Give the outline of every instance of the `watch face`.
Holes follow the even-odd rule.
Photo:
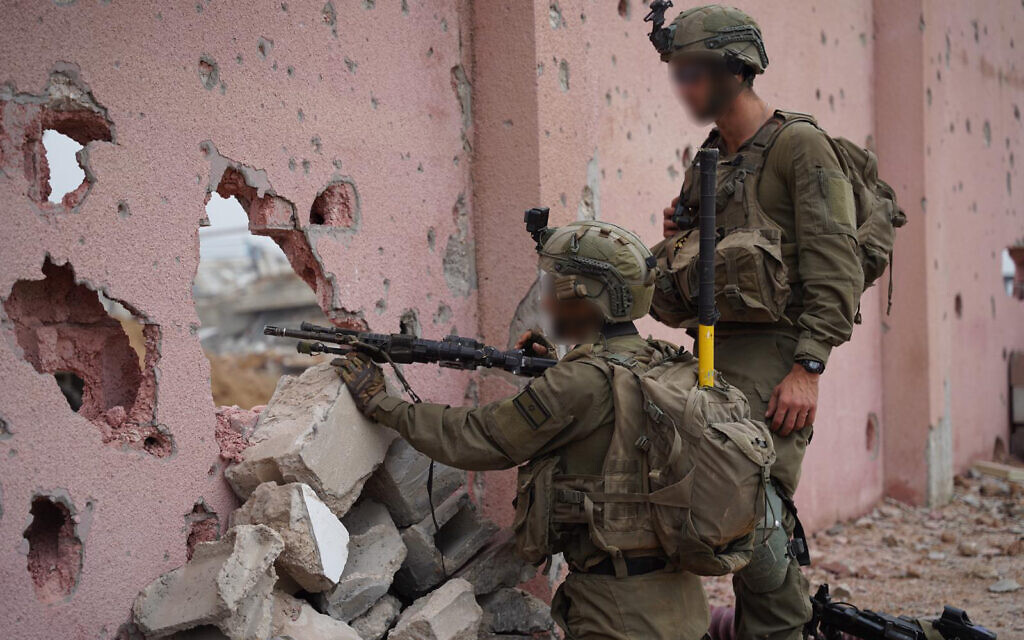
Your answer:
[[[808,372],[818,374],[822,373],[824,369],[824,363],[815,360],[806,359],[798,361],[800,365],[804,367]]]

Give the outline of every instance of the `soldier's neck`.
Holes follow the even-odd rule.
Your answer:
[[[754,135],[773,115],[773,111],[769,104],[750,89],[745,89],[736,95],[724,112],[715,121],[727,154],[731,154],[736,152],[743,143]]]

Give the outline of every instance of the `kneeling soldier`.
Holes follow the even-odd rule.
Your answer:
[[[559,485],[568,478],[581,483],[606,476],[605,457],[615,446],[615,411],[608,361],[623,362],[643,370],[673,351],[670,346],[641,338],[632,322],[648,313],[653,293],[655,262],[646,246],[633,234],[611,223],[578,222],[537,233],[543,288],[542,306],[554,340],[578,346],[515,396],[476,408],[409,403],[386,392],[382,371],[363,355],[349,355],[341,362],[341,374],[364,414],[397,431],[416,448],[441,463],[469,470],[503,470],[530,461],[521,468],[514,526],[520,553],[533,562],[561,551],[572,570],[553,598],[553,615],[571,640],[700,639],[708,628],[708,609],[700,579],[671,562],[653,535],[628,536],[635,544],[616,542],[614,559],[603,536],[592,534],[587,522],[595,516],[559,503],[557,495],[582,493]],[[651,531],[638,504],[623,504],[605,508],[599,516],[605,529],[616,514],[628,531]],[[620,469],[621,491],[638,490],[647,483],[639,467]],[[551,347],[540,345],[537,336],[524,335],[519,342],[543,356]]]

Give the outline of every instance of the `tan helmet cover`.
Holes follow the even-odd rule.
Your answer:
[[[749,15],[737,9],[720,5],[707,5],[683,11],[675,18],[669,28],[674,30],[671,51],[662,54],[661,58],[665,62],[684,55],[712,55],[725,58],[735,58],[748,65],[758,74],[762,74],[769,63],[759,26]]]
[[[608,322],[624,322],[639,319],[649,312],[654,290],[654,260],[649,249],[635,234],[614,224],[595,221],[580,221],[552,229],[539,250],[541,269],[553,277],[554,294],[560,299],[585,298],[597,307]]]

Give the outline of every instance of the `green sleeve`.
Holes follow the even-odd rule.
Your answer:
[[[807,358],[827,362],[831,349],[849,340],[863,287],[863,275],[856,238],[856,214],[853,190],[826,135],[809,123],[795,123],[782,132],[768,160],[776,165],[773,169],[787,181],[794,205],[797,254],[802,294],[803,310],[797,321],[800,334],[795,355],[796,359]]]
[[[514,396],[478,407],[456,407],[429,403],[413,404],[390,395],[377,404],[373,416],[377,421],[396,430],[415,448],[441,463],[468,470],[487,470],[508,468],[588,434],[597,426],[604,423],[597,415],[611,410],[608,385],[601,370],[589,364],[577,361],[558,363]]]

